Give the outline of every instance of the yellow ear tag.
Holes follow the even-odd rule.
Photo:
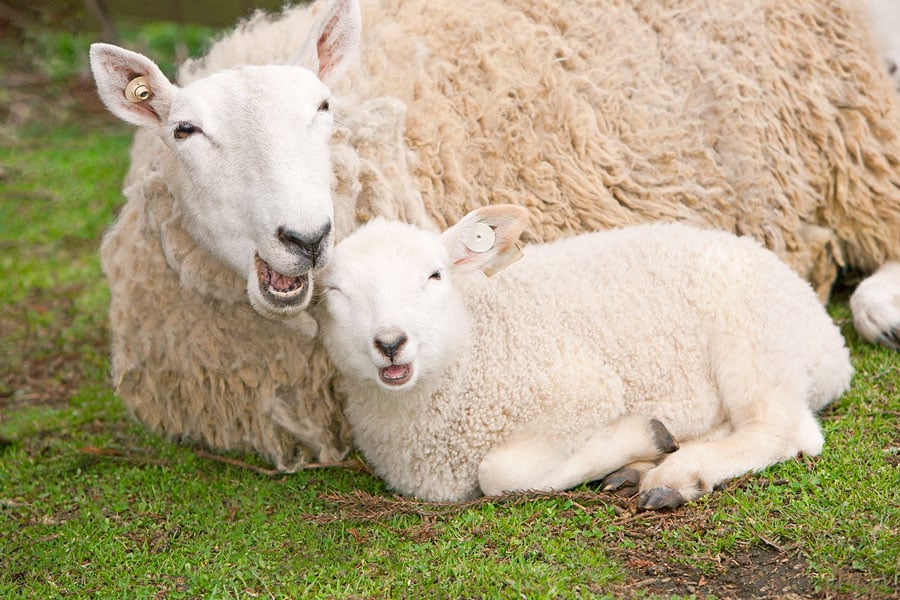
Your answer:
[[[139,76],[129,81],[124,91],[124,95],[127,100],[132,103],[138,103],[143,102],[149,99],[152,93],[147,78],[143,76]]]
[[[466,235],[464,242],[466,248],[475,253],[483,253],[493,248],[496,238],[495,234],[492,228],[486,224],[482,223],[477,223],[470,228]]]
[[[497,255],[494,260],[485,265],[482,269],[486,276],[490,277],[522,258],[523,254],[519,243],[515,242]]]

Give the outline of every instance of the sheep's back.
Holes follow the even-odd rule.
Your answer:
[[[900,157],[894,92],[873,50],[856,2],[758,0],[582,3],[526,0],[511,2],[400,0],[384,5],[385,15],[396,13],[411,41],[372,40],[366,58],[391,67],[366,80],[368,93],[398,95],[407,105],[406,138],[419,157],[415,171],[427,210],[440,225],[450,225],[472,209],[488,203],[513,202],[535,209],[530,239],[547,241],[582,231],[664,219],[704,225],[757,238],[787,261],[825,297],[841,261],[869,270],[900,251],[900,197],[896,167]],[[420,60],[385,60],[389,47]]]
[[[753,236],[776,252],[826,297],[840,264],[869,270],[900,253],[900,202],[898,118],[892,86],[872,47],[859,0],[731,0],[568,2],[549,0],[382,0],[363,3],[362,61],[335,90],[351,104],[382,97],[397,98],[406,108],[402,139],[413,152],[383,155],[360,180],[355,219],[406,214],[396,203],[421,203],[438,226],[451,225],[474,207],[507,201],[531,207],[537,216],[528,233],[530,240],[547,241],[575,233],[661,219],[682,221]],[[288,10],[280,19],[257,17],[214,45],[205,60],[188,64],[181,77],[185,80],[234,64],[286,61],[296,49],[318,3]],[[413,182],[402,194],[389,184],[409,167]],[[392,132],[383,143],[396,144],[396,132]]]

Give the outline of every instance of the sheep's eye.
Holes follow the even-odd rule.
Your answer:
[[[440,281],[442,277],[441,273],[439,270],[435,271],[430,275],[429,280],[431,280]]]
[[[328,99],[324,99],[321,103],[318,108],[318,111],[329,111],[330,109],[330,105]]]
[[[194,125],[188,122],[182,121],[177,124],[174,131],[174,135],[175,139],[184,139],[195,133],[197,129]]]

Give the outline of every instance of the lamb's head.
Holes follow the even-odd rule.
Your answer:
[[[217,73],[182,87],[172,84],[148,57],[104,43],[91,46],[91,63],[100,96],[110,111],[124,120],[154,130],[172,152],[170,190],[184,217],[184,225],[197,244],[246,279],[249,302],[263,317],[289,319],[307,307],[312,293],[312,272],[328,262],[333,245],[332,173],[329,146],[333,125],[329,88],[357,54],[360,34],[359,8],[356,1],[336,0],[321,10],[292,65],[245,66]]]
[[[333,259],[322,275],[324,308],[321,320],[322,340],[338,370],[358,381],[372,382],[385,389],[400,391],[412,388],[418,382],[443,372],[453,363],[466,344],[469,320],[462,297],[454,285],[454,279],[476,271],[492,269],[507,261],[527,221],[527,211],[519,206],[499,205],[475,210],[439,236],[407,224],[376,219],[363,226],[337,245]]]

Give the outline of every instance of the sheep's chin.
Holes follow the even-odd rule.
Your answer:
[[[417,373],[413,363],[406,363],[404,364],[393,364],[386,367],[382,367],[378,369],[379,384],[386,389],[394,391],[398,391],[411,388],[415,383]]]
[[[261,316],[275,320],[290,320],[307,309],[312,297],[313,283],[312,272],[307,272],[297,276],[286,276],[276,271],[267,263],[256,255],[255,267],[248,275],[247,291],[250,304]]]

